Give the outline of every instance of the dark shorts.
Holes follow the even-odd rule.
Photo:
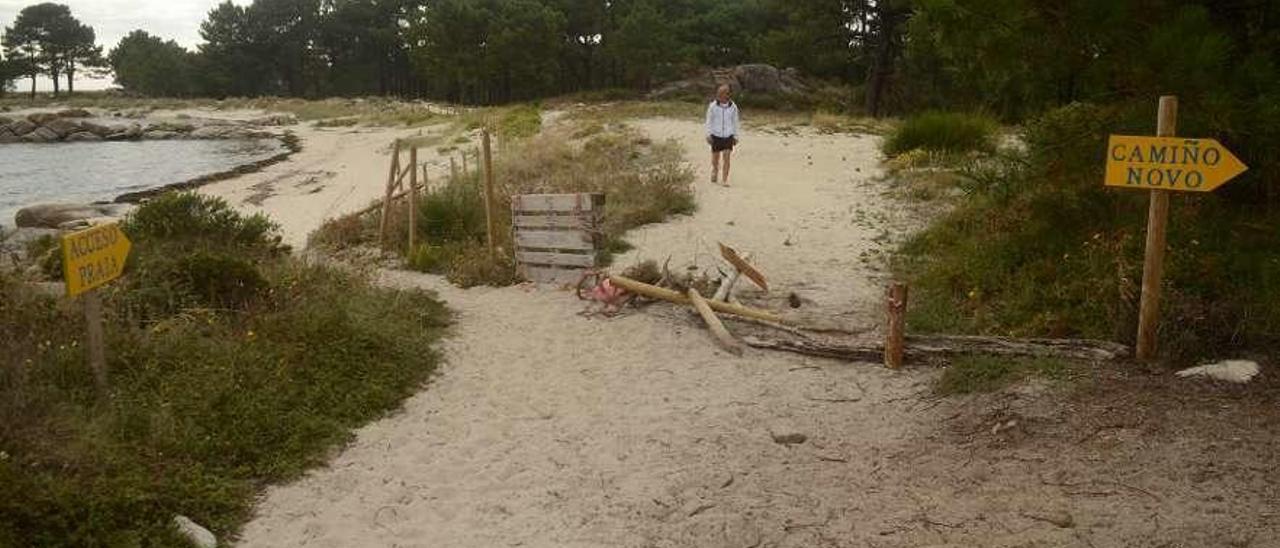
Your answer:
[[[725,138],[713,136],[711,138],[711,144],[712,152],[720,152],[733,149],[737,142],[736,137],[725,137]]]

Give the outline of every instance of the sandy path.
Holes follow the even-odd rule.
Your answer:
[[[924,374],[891,374],[875,367],[850,367],[779,354],[750,352],[743,360],[724,355],[681,312],[655,310],[612,320],[590,320],[575,315],[582,306],[566,293],[524,288],[457,290],[430,276],[385,272],[387,284],[434,289],[460,313],[457,335],[444,344],[449,365],[430,388],[408,401],[403,412],[362,429],[357,441],[327,467],[296,483],[271,490],[242,538],[245,546],[544,546],[757,545],[830,533],[812,525],[849,512],[850,478],[869,482],[879,454],[910,436],[911,421],[903,417],[913,398],[890,401],[918,390]],[[847,315],[870,306],[877,293],[874,270],[856,260],[862,250],[878,248],[879,231],[848,223],[854,209],[881,204],[878,185],[870,180],[877,162],[873,137],[757,135],[740,156],[733,189],[698,184],[699,214],[639,231],[630,238],[638,247],[620,262],[673,254],[672,265],[709,264],[716,238],[754,252],[782,295],[791,290]],[[697,124],[662,120],[639,124],[655,137],[683,136],[692,150],[699,142]],[[774,443],[770,433],[805,433],[809,442],[791,447]],[[804,165],[800,173],[789,173],[787,164]],[[709,169],[699,163],[700,180]]]
[[[201,187],[200,192],[223,197],[245,212],[265,212],[281,225],[286,243],[301,249],[305,244],[307,235],[325,220],[358,210],[381,198],[385,188],[391,144],[395,138],[405,138],[442,130],[443,126],[408,130],[377,128],[316,128],[300,124],[291,128],[303,142],[303,150],[283,162],[245,176],[217,182]],[[419,151],[419,162],[431,164],[432,172],[441,175],[447,171],[447,160],[439,157],[433,146]],[[402,161],[407,161],[407,153],[403,153]]]
[[[405,272],[383,272],[386,285],[435,290],[459,313],[456,334],[443,344],[448,363],[432,386],[408,400],[402,411],[358,430],[357,439],[328,465],[294,483],[269,489],[242,535],[242,546],[382,547],[605,546],[648,547],[1166,546],[1263,545],[1279,538],[1266,524],[1267,490],[1231,498],[1206,490],[1186,474],[1157,472],[1163,441],[1129,442],[1121,452],[1112,433],[1045,444],[1027,443],[1030,433],[1061,421],[1036,386],[987,399],[932,400],[926,396],[934,371],[920,368],[891,372],[871,364],[848,364],[749,350],[743,359],[724,355],[684,311],[662,306],[610,320],[580,318],[581,304],[564,292],[526,288],[457,290],[435,277]],[[885,202],[875,175],[874,139],[855,136],[748,134],[731,190],[699,182],[699,214],[633,233],[638,248],[620,261],[673,255],[672,264],[711,265],[714,241],[721,238],[754,253],[781,295],[795,290],[815,309],[851,325],[874,324],[882,274],[862,257],[911,225],[899,205]],[[705,178],[697,123],[654,120],[637,124],[655,137],[676,136],[698,155],[695,167]],[[987,434],[994,421],[1002,424],[1012,416],[1022,423],[1003,434]],[[780,445],[772,434],[807,435],[803,445]],[[264,202],[269,211],[292,204],[282,199]]]

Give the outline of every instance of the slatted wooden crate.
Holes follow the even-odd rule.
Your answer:
[[[603,244],[601,231],[606,195],[598,193],[552,194],[520,195],[512,197],[512,215],[517,264],[521,275],[531,281],[558,285],[577,283],[585,270],[596,267],[596,257]]]

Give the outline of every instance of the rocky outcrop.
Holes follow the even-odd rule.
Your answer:
[[[119,218],[129,211],[129,207],[118,204],[39,204],[20,209],[15,216],[14,222],[18,228],[35,228],[56,229],[85,223],[91,220],[105,218]]]
[[[104,138],[92,132],[86,131],[82,131],[69,135],[63,139],[66,142],[95,142],[104,140]]]
[[[141,138],[143,131],[142,127],[137,124],[127,126],[112,128],[113,131],[106,136],[106,139],[112,141],[133,140]]]
[[[278,132],[261,129],[265,126],[276,126],[297,124],[297,119],[291,115],[274,115],[248,121],[209,120],[205,123],[194,123],[183,120],[154,122],[150,124],[108,125],[81,118],[93,115],[84,109],[72,109],[54,113],[37,113],[15,120],[0,117],[0,144],[23,142],[34,143],[140,140],[205,139],[245,139],[278,137]]]
[[[21,119],[11,123],[7,127],[12,133],[20,137],[25,135],[33,131],[39,127],[37,124],[26,119]]]
[[[43,127],[53,131],[60,138],[64,138],[72,134],[80,132],[83,127],[77,122],[63,118],[56,118],[45,123]]]
[[[60,140],[61,136],[55,131],[46,127],[41,126],[30,132],[22,136],[22,141],[29,143],[45,143],[54,142]]]
[[[721,85],[728,85],[734,93],[744,92],[758,94],[783,95],[797,95],[809,93],[813,88],[801,79],[796,69],[781,70],[773,66],[765,64],[748,64],[732,67],[709,70],[685,79],[664,84],[649,95],[654,98],[666,98],[692,96],[700,96],[708,98],[714,95],[716,88]]]

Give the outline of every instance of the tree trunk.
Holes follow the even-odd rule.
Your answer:
[[[36,86],[38,74],[31,74],[31,83],[30,96],[33,101],[36,96]]]
[[[66,73],[67,77],[67,94],[71,96],[74,92],[74,83],[73,85],[75,69],[74,65],[69,66]]]
[[[902,23],[906,16],[906,12],[891,5],[892,1],[881,1],[876,4],[877,16],[876,51],[867,84],[866,95],[866,106],[867,114],[873,117],[881,117],[884,113],[884,99],[891,77],[894,72],[898,53]]]

